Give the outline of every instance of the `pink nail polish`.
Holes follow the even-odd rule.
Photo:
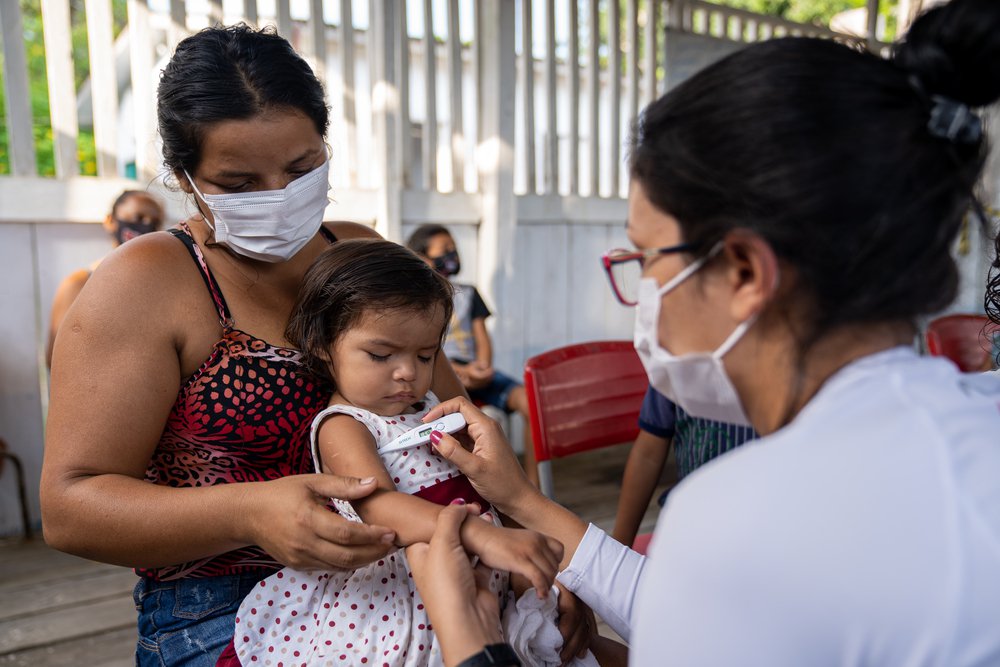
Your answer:
[[[448,504],[455,505],[465,505],[466,501],[462,498],[455,498]]]
[[[435,430],[431,432],[429,438],[431,443],[436,446],[440,441],[443,435],[440,431]]]

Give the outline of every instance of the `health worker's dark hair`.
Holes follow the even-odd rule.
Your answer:
[[[200,161],[204,134],[211,125],[221,121],[250,119],[267,110],[280,109],[298,110],[312,120],[319,135],[326,136],[329,117],[322,84],[305,61],[295,51],[289,42],[268,28],[258,30],[242,24],[232,26],[207,28],[181,41],[162,73],[158,88],[158,125],[163,145],[164,164],[171,173],[184,169],[193,174]]]
[[[646,108],[633,128],[629,160],[631,175],[656,208],[677,218],[684,238],[702,255],[733,229],[748,229],[768,242],[781,262],[792,267],[799,281],[789,302],[801,323],[800,344],[803,350],[834,328],[850,324],[913,322],[919,315],[941,311],[955,297],[959,273],[949,250],[970,205],[988,148],[985,136],[963,142],[932,133],[929,126],[937,95],[969,107],[980,107],[1000,98],[1000,3],[995,0],[956,0],[922,14],[889,59],[827,39],[781,38],[749,46],[703,70]]]
[[[395,243],[379,239],[354,239],[338,241],[323,252],[308,270],[286,330],[286,339],[303,352],[303,361],[312,372],[330,382],[335,382],[324,359],[342,335],[360,322],[366,313],[400,310],[420,314],[430,313],[440,308],[444,315],[440,337],[444,338],[453,310],[453,289],[450,283],[411,251]]]

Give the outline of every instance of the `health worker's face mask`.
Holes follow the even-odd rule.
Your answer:
[[[640,279],[636,316],[634,346],[646,370],[651,386],[692,416],[739,425],[750,425],[738,395],[723,366],[722,358],[742,337],[754,321],[754,316],[739,325],[715,352],[701,352],[675,356],[659,344],[658,329],[662,297],[675,288],[701,268],[707,261],[721,250],[721,243],[707,255],[695,261],[661,287],[653,277]]]
[[[214,219],[213,231],[216,242],[245,257],[272,263],[286,261],[295,255],[319,230],[328,201],[329,179],[329,160],[325,160],[320,166],[292,181],[282,190],[203,195],[195,185],[192,177],[184,171],[195,192],[211,212]]]

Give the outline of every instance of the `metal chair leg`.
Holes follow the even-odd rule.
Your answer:
[[[33,535],[29,516],[23,464],[18,456],[8,451],[6,444],[3,440],[0,440],[0,458],[11,461],[14,467],[17,484],[21,513],[23,533],[25,540],[31,539]]]

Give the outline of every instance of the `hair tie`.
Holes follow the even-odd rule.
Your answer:
[[[979,142],[982,137],[982,122],[979,116],[970,109],[968,105],[940,95],[932,95],[931,115],[927,126],[933,136],[946,139],[954,143],[975,144]]]
[[[942,95],[928,95],[919,77],[912,73],[907,76],[907,80],[912,89],[916,92],[921,101],[930,111],[930,119],[927,126],[930,133],[936,137],[945,139],[953,143],[974,144],[979,142],[982,137],[982,119],[965,104]]]

